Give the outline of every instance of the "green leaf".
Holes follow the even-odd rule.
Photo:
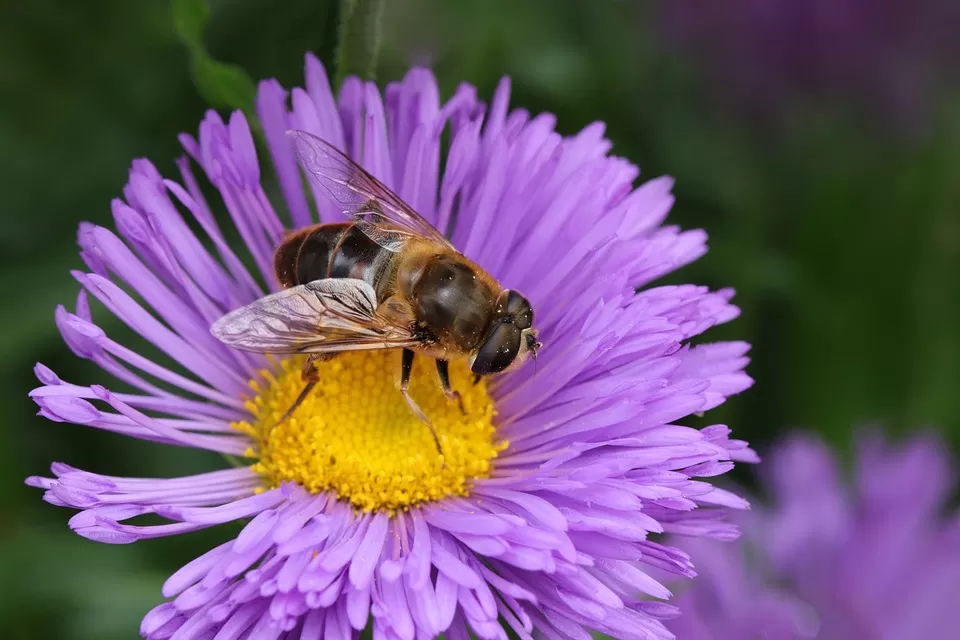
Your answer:
[[[207,52],[202,41],[203,31],[210,19],[210,8],[204,0],[173,0],[173,18],[176,31],[187,47],[191,58],[191,73],[195,86],[203,98],[215,108],[238,109],[242,110],[255,130],[258,130],[254,106],[256,91],[255,83],[241,67],[214,60]]]
[[[210,9],[204,0],[173,0],[173,13],[175,30],[189,47],[201,46],[203,30],[210,18]]]
[[[240,109],[250,118],[254,112],[253,107],[256,94],[256,87],[251,78],[240,67],[219,62],[202,53],[195,55],[192,61],[192,70],[193,78],[199,92],[212,106],[221,108]]]
[[[365,80],[374,80],[375,78],[381,42],[381,26],[384,9],[384,0],[340,0],[340,21],[336,62],[337,69],[335,86],[339,87],[347,76],[356,75]]]

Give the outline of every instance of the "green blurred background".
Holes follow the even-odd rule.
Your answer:
[[[952,43],[958,12],[937,1],[879,0],[866,10],[857,2],[730,1],[720,12],[708,2],[393,0],[384,13],[378,81],[396,80],[413,61],[433,66],[446,96],[461,81],[473,82],[487,98],[502,74],[513,76],[513,104],[558,115],[561,132],[572,133],[594,120],[606,121],[615,152],[636,162],[648,177],[666,173],[677,177],[674,223],[708,229],[712,252],[671,279],[737,288],[743,317],[710,333],[710,338],[752,341],[754,389],[707,416],[762,447],[787,429],[814,428],[842,448],[855,426],[877,421],[896,433],[933,425],[955,445],[960,441],[960,180],[960,47]],[[111,474],[173,476],[219,466],[217,457],[140,443],[38,418],[26,394],[35,384],[31,366],[41,360],[70,382],[106,382],[103,374],[65,349],[52,322],[56,303],[72,304],[77,288],[67,270],[83,267],[75,248],[75,228],[82,219],[111,225],[109,201],[120,194],[131,158],[149,156],[166,175],[173,175],[179,131],[194,131],[207,105],[191,78],[190,61],[166,1],[42,0],[0,6],[0,171],[3,223],[0,227],[0,349],[4,422],[0,464],[0,624],[4,638],[134,638],[142,614],[160,599],[160,583],[172,570],[233,532],[222,530],[122,547],[104,546],[75,537],[66,527],[69,512],[47,505],[21,481],[57,460]],[[300,82],[303,52],[311,49],[332,65],[338,3],[307,0],[220,0],[202,37],[212,58],[236,65],[254,79],[273,76],[289,87]],[[114,335],[125,334],[101,312],[96,319]]]

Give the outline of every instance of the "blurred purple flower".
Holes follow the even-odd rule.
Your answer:
[[[924,124],[941,92],[954,86],[960,70],[960,45],[954,33],[960,21],[960,3],[937,0],[817,0],[798,2],[786,0],[691,0],[661,5],[665,36],[670,43],[691,54],[704,69],[715,94],[734,101],[736,106],[761,114],[779,113],[792,104],[840,99],[863,111],[912,131]]]
[[[740,519],[744,536],[735,545],[697,541],[683,547],[697,558],[698,577],[676,603],[684,614],[667,624],[680,640],[817,638],[823,640],[884,640],[945,639],[957,637],[960,622],[960,512],[950,502],[958,481],[942,442],[933,437],[918,437],[903,444],[890,444],[873,434],[859,440],[851,489],[845,487],[837,461],[823,442],[804,437],[789,441],[765,461],[770,505],[757,505]]]
[[[256,104],[284,201],[268,200],[250,128],[239,112],[226,123],[211,111],[200,126],[198,139],[183,134],[182,145],[218,191],[233,223],[221,231],[186,158],[178,162],[182,181],[165,180],[148,160],[135,161],[123,199],[112,203],[118,232],[85,223],[80,230],[81,254],[91,273],[74,273],[83,288],[73,313],[60,306],[55,319],[69,347],[129,387],[132,393],[69,383],[40,363],[35,370],[43,386],[31,392],[43,416],[162,443],[261,457],[256,465],[167,479],[106,476],[55,463],[52,478],[29,478],[49,503],[81,510],[69,522],[74,531],[96,541],[125,544],[251,518],[238,536],[183,566],[162,587],[168,601],[146,615],[140,632],[148,639],[357,637],[371,616],[374,638],[434,638],[505,637],[501,622],[526,639],[535,627],[548,637],[589,638],[588,628],[626,639],[668,638],[662,619],[676,613],[673,607],[650,599],[670,596],[648,573],[654,566],[685,577],[693,574],[688,555],[655,539],[661,531],[729,539],[737,534],[716,506],[746,507],[744,500],[701,480],[756,457],[721,424],[698,430],[676,424],[692,412],[707,410],[749,386],[745,343],[685,344],[690,338],[737,315],[729,292],[684,285],[635,290],[705,253],[705,234],[661,225],[672,204],[670,179],[655,179],[633,189],[638,169],[613,155],[599,122],[568,139],[554,132],[554,116],[508,109],[509,82],[502,81],[488,109],[477,100],[474,88],[464,85],[443,105],[432,74],[417,68],[381,95],[373,84],[349,77],[335,100],[320,62],[308,55],[305,88],[288,93],[273,79],[261,83]],[[275,206],[284,205],[294,228],[315,222],[287,136],[289,128],[305,129],[348,151],[441,229],[455,219],[452,239],[461,250],[532,300],[544,344],[537,375],[529,365],[489,383],[500,450],[492,460],[474,460],[461,488],[436,497],[397,489],[412,481],[426,491],[462,465],[463,440],[450,436],[446,466],[420,423],[373,424],[417,450],[407,471],[382,473],[367,483],[327,482],[322,474],[374,455],[356,444],[376,419],[313,413],[306,404],[282,429],[312,429],[285,466],[275,464],[287,442],[237,427],[289,402],[266,397],[286,373],[266,358],[229,350],[207,331],[218,316],[260,296],[273,284],[272,251],[286,231]],[[376,367],[352,371],[347,356],[330,363],[360,381],[307,401],[319,403],[366,394],[362,403],[402,403],[391,380],[369,389]],[[163,362],[112,340],[91,318],[89,294],[166,356]],[[322,221],[339,215],[321,191],[314,193]],[[323,472],[298,483],[283,470],[298,466]],[[349,420],[350,441],[329,442],[340,424]],[[397,421],[415,420],[402,404],[389,405]],[[148,513],[168,520],[163,524],[126,522]],[[225,239],[236,234],[246,247],[236,254]],[[387,464],[406,464],[404,455],[386,451]],[[329,445],[346,450],[342,459],[326,458]]]

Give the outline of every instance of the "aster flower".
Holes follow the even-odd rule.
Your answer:
[[[852,486],[844,484],[837,462],[822,441],[804,437],[787,442],[765,462],[770,505],[755,506],[748,516],[740,517],[745,535],[737,544],[713,544],[701,541],[683,546],[696,557],[699,576],[677,601],[683,615],[667,624],[680,640],[766,638],[819,638],[825,640],[898,640],[955,638],[960,625],[960,512],[948,505],[957,486],[956,469],[951,469],[944,443],[933,437],[919,437],[901,444],[890,444],[873,433],[859,440]]]
[[[806,2],[735,0],[722,3],[702,1],[664,3],[661,12],[664,33],[672,43],[693,54],[706,70],[718,96],[732,99],[738,107],[766,115],[800,99],[840,99],[852,103],[860,112],[876,116],[881,122],[914,129],[929,120],[941,94],[949,90],[960,61],[954,30],[960,16],[960,5],[936,0],[877,0],[869,3],[856,0],[814,0]]]
[[[74,310],[57,309],[56,323],[73,352],[96,363],[130,391],[67,382],[41,364],[35,369],[42,385],[31,394],[43,416],[167,444],[253,458],[249,465],[180,478],[117,478],[54,463],[53,478],[29,478],[50,503],[81,510],[69,520],[77,534],[105,543],[129,543],[249,519],[239,535],[180,568],[162,587],[167,601],[145,615],[140,632],[146,639],[355,637],[371,621],[375,638],[505,637],[504,624],[525,639],[536,629],[550,637],[588,638],[588,628],[625,638],[670,638],[660,619],[673,614],[667,589],[648,575],[651,566],[692,576],[688,555],[656,539],[662,531],[727,539],[736,534],[716,506],[745,507],[744,500],[701,481],[755,455],[722,424],[698,430],[677,424],[687,415],[714,407],[750,385],[743,342],[687,346],[688,339],[737,315],[730,293],[693,286],[640,287],[704,253],[704,233],[660,226],[672,204],[669,179],[653,180],[633,189],[637,168],[613,155],[598,123],[567,139],[554,132],[554,116],[508,109],[509,82],[502,82],[487,109],[466,84],[441,106],[434,77],[415,69],[381,96],[374,85],[350,77],[335,100],[320,62],[307,56],[306,87],[288,93],[274,80],[261,83],[256,105],[284,201],[268,199],[249,125],[239,112],[225,122],[211,111],[200,125],[199,137],[181,136],[185,151],[218,191],[232,226],[222,231],[187,159],[179,161],[180,182],[164,179],[148,160],[135,161],[122,199],[112,203],[117,231],[83,224],[78,237],[89,272],[74,273],[82,288]],[[463,393],[466,415],[444,397],[428,368],[415,369],[411,392],[432,420],[444,448],[441,458],[427,429],[411,415],[395,386],[396,352],[349,353],[321,366],[321,383],[290,420],[270,429],[300,389],[299,363],[230,350],[208,332],[216,318],[275,289],[271,255],[287,229],[339,218],[325,193],[305,191],[286,130],[303,129],[345,150],[452,239],[457,248],[532,301],[545,345],[538,363],[473,386],[464,363],[451,363],[452,384]],[[90,295],[165,355],[163,362],[115,341],[94,323]],[[245,246],[237,253],[226,240],[235,231]]]

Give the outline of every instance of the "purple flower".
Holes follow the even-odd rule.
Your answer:
[[[355,637],[370,621],[377,638],[477,637],[506,638],[501,622],[526,639],[535,627],[548,637],[588,638],[588,628],[624,638],[670,638],[661,620],[675,613],[666,588],[647,573],[652,568],[693,576],[688,555],[657,540],[665,532],[727,539],[737,535],[717,507],[745,507],[745,501],[702,480],[756,457],[721,424],[698,430],[677,423],[748,387],[744,342],[688,346],[688,339],[737,315],[730,292],[687,286],[640,287],[705,253],[705,234],[661,225],[672,203],[670,179],[655,179],[633,189],[637,168],[610,153],[599,122],[568,139],[554,132],[554,116],[508,108],[509,82],[503,81],[487,108],[465,84],[443,105],[432,74],[417,68],[381,95],[373,84],[349,78],[335,100],[320,62],[307,56],[306,87],[288,93],[274,80],[260,83],[257,108],[283,198],[268,199],[248,122],[237,112],[225,123],[212,111],[201,124],[198,139],[183,134],[182,145],[218,191],[232,224],[221,230],[187,159],[179,161],[180,181],[164,179],[147,160],[135,161],[123,199],[112,203],[118,232],[84,224],[78,237],[89,272],[74,273],[83,288],[73,312],[59,307],[55,319],[69,347],[133,390],[124,392],[66,382],[42,364],[35,370],[43,385],[31,393],[44,416],[163,443],[256,458],[249,465],[186,478],[115,478],[54,463],[53,478],[30,478],[51,503],[80,510],[69,522],[76,533],[100,542],[127,543],[249,519],[239,535],[179,569],[162,587],[167,601],[146,615],[140,631],[146,639]],[[320,221],[339,219],[323,190],[306,193],[286,131],[302,128],[344,149],[454,240],[456,247],[531,300],[545,346],[537,363],[473,387],[465,364],[451,364],[452,384],[464,394],[466,416],[442,395],[434,375],[416,368],[411,390],[438,430],[446,459],[439,457],[428,430],[411,415],[395,386],[396,352],[347,354],[323,365],[320,385],[288,422],[267,429],[300,389],[299,361],[270,359],[228,349],[208,332],[216,318],[273,290],[272,253],[289,226],[300,227]],[[166,356],[162,361],[111,339],[92,319],[87,296],[92,296]],[[241,237],[244,249],[235,253],[227,238]]]
[[[732,100],[736,107],[762,113],[781,111],[792,102],[838,98],[865,112],[903,127],[922,127],[932,115],[939,96],[948,90],[960,67],[960,48],[954,35],[960,16],[960,4],[938,0],[809,0],[801,3],[782,0],[731,0],[722,3],[703,0],[663,4],[663,26],[669,41],[690,53],[703,66],[717,95]]]
[[[899,640],[955,638],[960,625],[960,511],[948,505],[957,486],[957,473],[950,466],[944,443],[933,437],[919,437],[895,446],[872,434],[859,440],[852,486],[848,488],[832,454],[822,442],[804,437],[789,441],[765,462],[771,505],[755,507],[741,522],[745,536],[734,545],[700,541],[683,547],[696,557],[699,576],[677,602],[684,614],[667,624],[680,640],[764,638],[816,638],[824,640]]]

